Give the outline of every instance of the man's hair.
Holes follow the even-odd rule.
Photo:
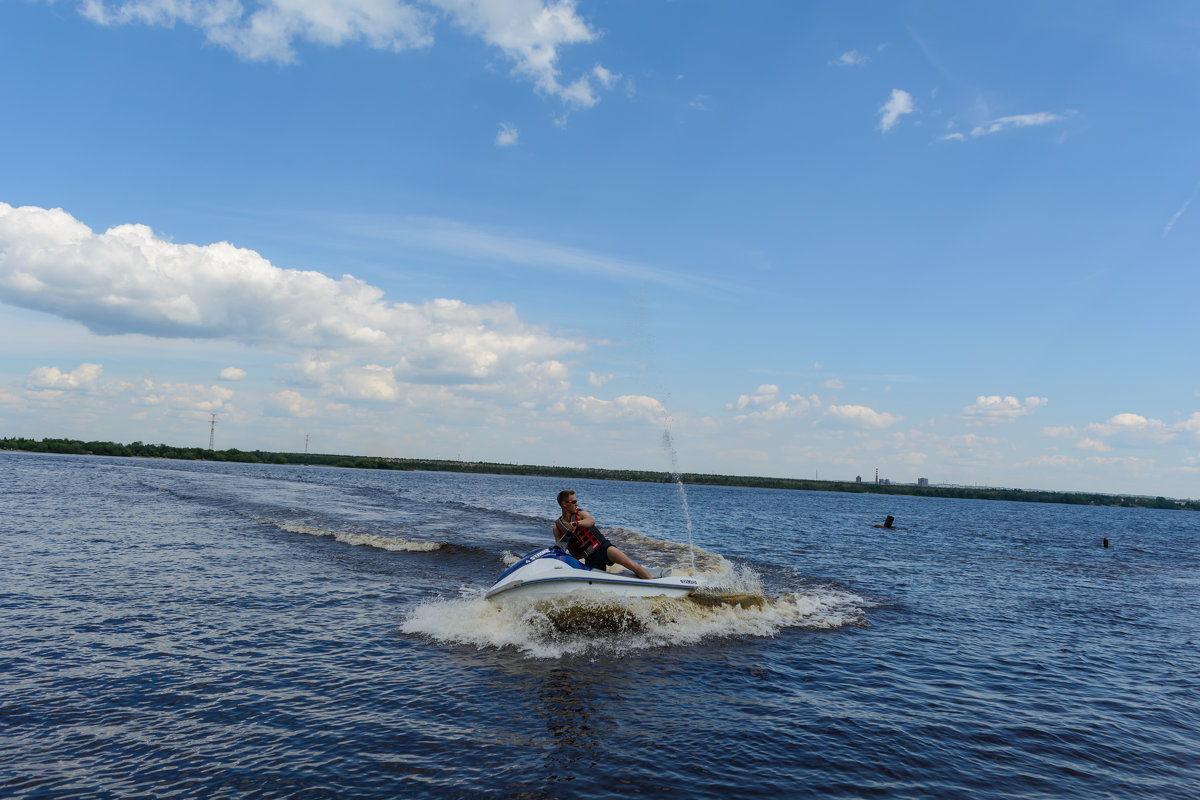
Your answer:
[[[573,490],[563,490],[558,493],[557,498],[557,502],[561,507],[567,499],[571,496],[577,493]]]

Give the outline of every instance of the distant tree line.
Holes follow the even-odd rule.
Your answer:
[[[163,444],[120,443],[47,438],[39,440],[16,437],[0,438],[0,449],[65,454],[155,458],[291,465],[314,465],[346,468],[456,472],[665,483],[680,481],[687,484],[793,490],[838,492],[1087,505],[1115,506],[1200,511],[1200,501],[1129,495],[974,487],[918,486],[908,485],[685,473],[678,476],[656,471],[602,469],[421,459],[364,457],[328,454],[307,454],[175,447]]]
[[[145,444],[139,441],[128,444],[108,442],[47,438],[40,440],[21,438],[2,438],[0,442],[0,449],[80,455],[97,455],[123,457],[144,457],[189,460],[232,461],[254,463],[261,460],[251,454],[235,449],[216,451],[199,448],[182,448],[161,444]]]

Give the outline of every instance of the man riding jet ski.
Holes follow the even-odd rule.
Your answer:
[[[613,545],[595,527],[594,517],[577,507],[574,491],[559,492],[558,501],[563,513],[554,526],[555,546],[538,549],[528,554],[502,574],[485,596],[489,600],[500,596],[549,597],[580,591],[627,597],[683,597],[696,590],[699,584],[694,578],[670,576],[670,569],[648,569],[635,562]],[[622,571],[610,573],[605,568],[614,564],[622,566]],[[565,545],[570,552],[565,552],[560,545]]]

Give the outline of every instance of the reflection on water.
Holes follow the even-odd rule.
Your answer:
[[[554,743],[545,755],[547,782],[561,782],[579,779],[584,783],[601,778],[607,773],[609,765],[601,763],[604,737],[600,732],[614,728],[610,709],[599,701],[596,684],[604,680],[603,671],[581,665],[575,665],[571,668],[556,668],[541,677],[537,691],[537,713]]]

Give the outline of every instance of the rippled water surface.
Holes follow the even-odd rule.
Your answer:
[[[0,453],[0,796],[19,798],[620,797],[1193,798],[1200,782],[1200,516],[1183,512],[687,487],[694,555],[678,487],[614,482],[242,465]],[[616,544],[645,563],[695,571],[707,587],[690,600],[494,606],[481,594],[517,555],[547,542],[558,489],[572,487]],[[890,513],[899,529],[875,528]]]

